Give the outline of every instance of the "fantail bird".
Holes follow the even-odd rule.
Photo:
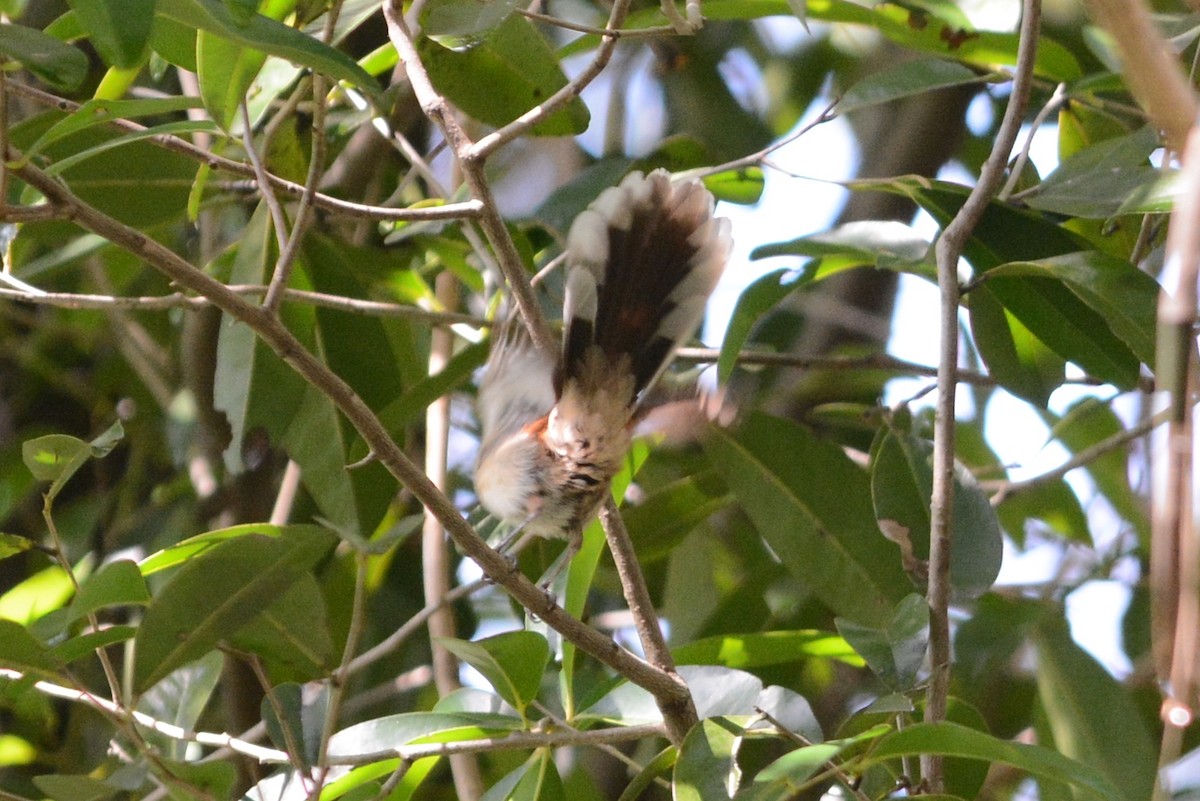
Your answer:
[[[570,555],[579,546],[583,527],[596,512],[628,450],[642,397],[666,367],[676,349],[693,335],[702,318],[707,300],[723,271],[731,246],[729,219],[713,217],[714,198],[698,179],[673,182],[667,172],[657,169],[648,175],[632,172],[617,186],[606,189],[574,221],[568,233],[563,348],[557,359],[536,348],[516,313],[496,331],[477,398],[482,440],[475,478],[476,494],[487,511],[533,536],[568,538]]]

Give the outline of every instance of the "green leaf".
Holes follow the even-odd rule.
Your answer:
[[[12,620],[0,618],[0,665],[25,673],[33,673],[59,679],[61,663],[23,626]]]
[[[519,718],[505,715],[481,713],[436,713],[418,712],[393,715],[362,722],[337,732],[329,741],[328,756],[333,758],[392,752],[396,746],[408,744],[419,740],[429,742],[451,742],[506,734],[523,729],[526,724]]]
[[[905,566],[911,575],[920,575],[923,567],[916,561],[928,559],[931,525],[930,513],[933,482],[933,447],[931,442],[887,424],[881,430],[872,449],[871,476],[872,500],[877,521],[887,537],[900,546]],[[950,569],[950,582],[957,597],[976,598],[990,587],[999,573],[1002,557],[1002,538],[998,522],[989,500],[966,468],[956,462],[951,537],[953,558]]]
[[[960,63],[941,59],[923,59],[904,62],[873,73],[849,87],[837,103],[836,109],[841,115],[863,108],[948,87],[987,82],[993,78],[978,73]]]
[[[885,37],[908,48],[936,56],[955,59],[990,70],[1015,64],[1018,38],[1015,33],[963,30],[961,19],[939,18],[912,3],[883,3],[873,6],[862,5],[851,0],[809,0],[806,4],[807,18],[814,21],[858,25],[879,31]],[[704,17],[710,20],[752,20],[772,16],[795,17],[792,0],[707,0],[704,5]],[[1044,34],[1039,40],[1034,72],[1053,81],[1072,81],[1081,77],[1082,73],[1078,62],[1071,51]],[[626,28],[635,29],[664,24],[663,15],[656,6],[631,13],[624,24]],[[591,34],[579,37],[561,51],[561,56],[596,48],[598,37]]]
[[[843,617],[868,625],[889,619],[892,606],[910,592],[912,585],[901,569],[898,548],[880,535],[870,510],[868,477],[835,443],[822,441],[797,424],[781,419],[757,415],[749,417],[735,434],[715,427],[705,444],[709,456],[757,529],[792,574],[803,581],[828,607]]]
[[[1063,479],[1021,487],[1017,492],[1007,494],[996,509],[998,518],[1005,530],[1020,547],[1024,547],[1027,521],[1036,520],[1051,531],[1067,539],[1087,545],[1092,545],[1091,532],[1084,512],[1077,495]]]
[[[130,640],[136,635],[136,628],[132,626],[109,626],[97,631],[92,631],[69,639],[56,645],[51,650],[54,658],[64,663],[70,663],[86,656],[93,656],[97,650],[114,644]]]
[[[486,124],[498,127],[505,125],[544,101],[566,84],[566,78],[553,51],[531,22],[522,17],[510,15],[477,45],[461,52],[448,50],[427,37],[418,42],[418,50],[435,88],[465,113]],[[588,109],[578,97],[533,127],[531,133],[536,136],[555,136],[579,134],[586,130],[589,119]]]
[[[1136,387],[1139,376],[1139,359],[1129,346],[1118,337],[1106,320],[1057,279],[1022,274],[1015,268],[986,272],[987,286],[1011,313],[1040,340],[1066,360],[1074,362],[1092,375],[1124,389]]]
[[[22,445],[22,457],[27,467],[39,481],[50,481],[51,485],[46,494],[49,499],[53,500],[77,470],[92,458],[104,458],[124,435],[122,424],[118,421],[89,444],[68,435],[48,435],[27,441]]]
[[[1132,134],[1093,144],[1062,161],[1056,169],[1032,190],[1021,194],[1021,200],[1034,208],[1071,216],[1105,220],[1116,215],[1131,196],[1144,196],[1146,190],[1161,178],[1161,172],[1149,164],[1149,156],[1159,145],[1157,131],[1148,126]]]
[[[208,532],[188,538],[146,557],[138,565],[144,577],[154,573],[180,565],[230,540],[254,534],[269,537],[281,537],[288,531],[288,527],[263,524],[246,524]]]
[[[124,69],[134,68],[140,64],[146,51],[154,19],[155,0],[68,0],[82,26],[87,30],[94,46],[106,63]]]
[[[854,267],[873,267],[911,273],[936,282],[936,267],[929,258],[929,242],[906,224],[894,221],[871,220],[851,222],[825,231],[783,242],[759,246],[752,251],[751,259],[794,255],[811,256],[814,261],[804,267],[802,280],[807,282],[819,280]]]
[[[120,560],[102,565],[98,571],[83,582],[78,593],[69,608],[68,620],[73,621],[107,607],[129,605],[144,605],[149,602],[150,596],[143,577],[135,562],[128,560]]]
[[[1063,617],[1046,615],[1033,634],[1037,652],[1037,678],[1039,695],[1057,746],[1065,755],[1093,767],[1118,789],[1120,798],[1150,798],[1155,784],[1157,744],[1143,722],[1142,712],[1130,693],[1122,686],[1093,658],[1075,643]]]
[[[458,657],[477,669],[489,682],[500,696],[522,713],[537,696],[550,655],[549,646],[544,636],[530,631],[512,631],[473,642],[448,638],[439,638],[439,642]]]
[[[86,775],[43,775],[31,779],[36,787],[55,801],[101,801],[118,793],[120,789]]]
[[[28,624],[64,607],[74,593],[74,585],[70,577],[63,568],[56,564],[35,573],[0,595],[0,619],[5,619],[24,624]]]
[[[35,547],[36,542],[26,537],[0,532],[0,560],[25,552]]]
[[[928,647],[929,607],[924,597],[912,593],[898,604],[886,628],[871,628],[841,618],[836,621],[839,631],[846,640],[865,660],[875,674],[892,690],[902,692],[914,689]]]
[[[60,89],[71,90],[79,86],[88,71],[88,59],[80,50],[38,30],[23,26],[6,23],[0,25],[0,55],[18,62],[39,78]]]
[[[190,560],[164,586],[147,609],[135,642],[134,687],[142,692],[178,667],[203,655],[223,639],[231,636],[251,621],[255,614],[280,596],[329,551],[335,541],[332,534],[317,526],[287,526],[284,535],[278,538],[250,535],[229,540]]]
[[[186,730],[194,730],[219,683],[224,665],[224,656],[218,652],[210,652],[203,657],[179,668],[158,682],[137,700],[137,710],[155,719],[167,722]],[[155,732],[148,732],[144,735],[160,749],[161,753],[172,759],[184,759],[188,755],[189,743]]]
[[[972,337],[991,375],[1006,389],[1015,395],[1044,408],[1050,396],[1065,381],[1065,360],[1034,336],[1025,325],[1006,309],[987,284],[982,284],[972,289],[969,295],[969,315]]]
[[[491,788],[481,797],[481,801],[566,801],[565,791],[554,761],[552,748],[537,750],[524,765],[511,773]]]
[[[214,408],[227,416],[232,436],[224,455],[227,468],[236,474],[244,471],[243,448],[254,447],[246,438],[257,428],[263,429],[272,443],[279,444],[307,396],[307,385],[258,338],[250,328],[226,313],[221,321],[213,395]],[[277,257],[277,248],[269,212],[265,203],[260,203],[245,228],[235,250],[226,253],[222,261],[232,258],[229,277],[230,283],[260,285],[267,283]],[[311,340],[312,311],[284,304],[283,313],[290,326],[304,341]]]
[[[241,131],[240,107],[266,60],[266,53],[246,47],[220,35],[201,30],[197,34],[196,63],[201,98],[212,119],[226,132]]]
[[[652,492],[638,504],[627,506],[622,515],[641,564],[646,565],[665,557],[694,530],[713,516],[730,505],[734,498],[712,472],[682,478]]]
[[[124,100],[92,99],[84,103],[77,109],[53,125],[24,150],[25,157],[30,158],[47,146],[72,134],[90,127],[109,123],[115,118],[133,120],[145,117],[171,114],[199,107],[197,99],[189,97],[167,97]]]
[[[317,763],[325,719],[328,712],[329,691],[327,686],[307,687],[294,683],[286,683],[271,688],[270,697],[264,697],[261,704],[262,719],[266,725],[268,734],[276,747],[300,758],[303,764],[310,766]]]
[[[751,669],[815,658],[834,659],[858,667],[865,663],[843,637],[826,632],[814,630],[798,630],[719,635],[698,640],[676,647],[672,652],[675,662],[680,665],[695,664],[722,665],[730,668]]]
[[[1103,319],[1105,326],[1140,360],[1153,368],[1155,355],[1155,336],[1156,314],[1160,285],[1151,277],[1124,260],[1094,250],[1034,261],[1009,263],[989,270],[986,277],[989,282],[1003,276],[1047,277],[1061,282],[1075,297]]]
[[[754,205],[760,200],[765,187],[765,175],[760,167],[750,167],[734,170],[730,170],[703,177],[703,184],[718,200],[743,205]]]
[[[1111,801],[1117,801],[1127,797],[1116,790],[1098,771],[1047,748],[1002,740],[991,735],[951,722],[917,723],[883,737],[867,757],[873,762],[900,756],[917,756],[923,754],[936,754],[969,758],[1010,765],[1037,777],[1075,785],[1087,791],[1090,796]],[[1113,738],[1115,744],[1120,738]]]
[[[727,383],[737,363],[737,356],[750,335],[755,324],[772,308],[797,289],[796,282],[800,274],[792,270],[780,269],[756,279],[740,295],[724,337],[718,362],[718,380],[723,384]]]
[[[741,770],[737,763],[737,754],[745,730],[725,717],[703,719],[689,732],[680,748],[679,755],[674,767],[672,784],[674,801],[715,801],[732,798],[741,781]]]
[[[860,743],[876,739],[891,729],[886,726],[876,726],[853,737],[829,741],[793,750],[764,767],[754,778],[753,782],[736,795],[737,801],[783,801],[794,798],[802,791],[810,786],[809,780],[845,750]]]
[[[352,83],[377,102],[380,96],[378,84],[347,55],[301,32],[257,13],[242,25],[224,4],[216,0],[157,0],[159,15],[191,28],[225,37],[242,45],[314,70],[335,79]]]
[[[488,0],[484,2],[477,0],[432,0],[422,7],[420,16],[422,32],[445,47],[454,50],[465,50],[479,44],[487,33],[498,27],[514,10],[523,5],[522,0]]]
[[[276,680],[282,677],[292,681],[308,681],[324,677],[335,666],[333,641],[325,601],[319,584],[312,575],[305,573],[285,592],[230,638],[231,643],[240,650],[259,655],[272,678]]]

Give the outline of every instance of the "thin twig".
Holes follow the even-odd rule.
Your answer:
[[[1019,481],[981,481],[980,486],[985,490],[994,490],[995,494],[991,498],[991,505],[997,506],[1018,493],[1061,479],[1068,473],[1080,467],[1086,467],[1099,458],[1114,450],[1121,448],[1133,441],[1149,434],[1153,429],[1169,420],[1170,415],[1166,412],[1160,412],[1139,422],[1128,429],[1120,431],[1080,451],[1057,467],[1033,477]]]
[[[265,166],[254,144],[253,137],[253,127],[249,114],[247,102],[243,99],[240,106],[243,123],[243,146],[254,171],[258,186],[258,192],[268,209],[273,226],[277,245],[281,253],[287,245],[288,229],[286,216],[272,186]]]
[[[0,299],[72,309],[104,309],[113,308],[142,310],[191,309],[208,308],[214,304],[209,298],[181,293],[159,296],[143,296],[137,297],[71,293],[46,292],[26,284],[24,289],[8,289],[0,286]],[[429,311],[409,305],[366,300],[303,290],[287,289],[283,296],[288,301],[359,314],[384,317],[406,318],[438,326],[463,325],[478,328],[490,326],[490,321],[463,313]],[[227,285],[227,289],[235,294],[252,297],[265,295],[268,287],[260,285]],[[3,277],[0,281],[13,281],[12,277]]]
[[[325,211],[342,215],[381,221],[424,221],[470,219],[478,217],[482,210],[482,202],[474,200],[420,208],[397,209],[351,202],[317,192],[313,198],[314,204]],[[157,134],[145,140],[156,145],[193,159],[214,169],[252,179],[258,178],[252,165],[225,158],[173,135]],[[79,104],[26,85],[10,81],[9,88],[13,93],[67,112],[73,112],[81,108]],[[265,178],[275,189],[297,197],[303,195],[306,187],[267,172]],[[146,126],[127,120],[113,118],[105,122],[124,131],[140,133],[147,130]]]
[[[126,708],[88,692],[44,681],[35,681],[33,688],[49,696],[87,705],[116,718],[131,719],[139,725],[176,740],[229,749],[266,763],[288,763],[288,756],[285,752],[263,746],[222,733],[196,732],[159,720],[139,711]],[[0,667],[0,676],[18,682],[26,677],[21,672]]]
[[[1041,9],[1039,0],[1023,0],[1017,62],[1010,99],[990,154],[981,168],[979,179],[961,208],[943,231],[935,245],[939,289],[941,294],[940,349],[934,443],[928,597],[930,609],[929,655],[931,668],[924,715],[925,722],[939,722],[945,719],[949,692],[951,657],[949,618],[951,541],[955,460],[955,398],[958,381],[958,315],[960,296],[957,267],[967,241],[1001,184],[1008,159],[1016,140],[1028,98],[1035,60]],[[921,755],[922,781],[931,794],[943,792],[943,759],[938,755]]]

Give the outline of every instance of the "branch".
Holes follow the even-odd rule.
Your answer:
[[[222,733],[195,732],[154,718],[137,710],[129,709],[85,691],[59,685],[46,681],[38,681],[33,684],[34,688],[50,696],[84,704],[106,714],[125,719],[130,719],[141,725],[172,739],[231,749],[263,762],[288,762],[288,755],[284,752],[262,746]],[[0,668],[0,676],[15,681],[24,680],[24,674],[7,668]]]
[[[1143,420],[1126,430],[1120,431],[1080,451],[1061,465],[1042,474],[1020,481],[988,481],[980,482],[980,486],[986,490],[996,490],[991,499],[992,506],[997,506],[1016,494],[1062,478],[1074,469],[1087,466],[1102,456],[1150,433],[1153,429],[1169,420],[1169,413],[1160,412]]]
[[[630,538],[615,502],[609,493],[600,512],[600,518],[631,614],[645,654],[653,665],[669,674],[677,676],[673,659],[667,646]],[[672,743],[681,744],[688,731],[699,721],[692,695],[688,693],[670,705],[659,704]],[[683,679],[678,677],[679,683],[684,684]]]
[[[935,246],[941,304],[941,333],[934,443],[928,598],[930,609],[929,649],[931,669],[924,716],[925,722],[938,722],[946,718],[952,656],[949,623],[951,536],[953,521],[955,398],[958,381],[958,314],[960,299],[958,264],[968,239],[1001,185],[1005,166],[1016,140],[1028,98],[1035,60],[1041,8],[1039,0],[1024,0],[1018,47],[1018,57],[1010,99],[990,154],[981,168],[979,180],[956,215],[944,229]],[[922,779],[930,793],[943,792],[942,757],[921,755]]]
[[[456,545],[517,601],[576,646],[652,694],[660,704],[680,703],[688,690],[678,678],[655,667],[619,646],[615,641],[567,614],[553,599],[514,568],[510,561],[487,545],[459,513],[454,505],[397,446],[379,419],[346,382],[308,351],[276,317],[247,301],[158,242],[95,209],[32,164],[25,164],[13,172],[65,211],[73,222],[138,256],[179,285],[209,298],[213,304],[252,329],[278,356],[332,402],[353,425],[383,466],[443,524]]]
[[[419,208],[398,209],[354,203],[317,192],[313,196],[314,205],[330,213],[381,221],[424,221],[468,219],[478,217],[482,210],[482,204],[477,200]],[[193,159],[214,169],[252,179],[256,178],[254,167],[250,165],[219,156],[173,135],[157,134],[146,139],[154,144]],[[77,111],[81,105],[35,88],[9,81],[8,87],[13,93],[67,112]],[[301,197],[305,191],[305,186],[268,173],[264,176],[271,186],[292,196]],[[149,130],[144,126],[125,119],[110,119],[105,122],[127,132],[141,133]]]
[[[662,724],[641,724],[632,726],[583,731],[571,728],[556,728],[545,731],[519,732],[499,737],[444,743],[402,745],[385,751],[328,758],[329,765],[361,765],[399,757],[410,761],[429,756],[442,756],[503,750],[528,750],[547,747],[589,746],[638,741],[650,737],[664,737],[665,733]],[[36,681],[33,687],[49,696],[83,704],[110,715],[132,720],[140,725],[175,740],[229,749],[268,764],[289,764],[288,754],[279,750],[258,745],[228,734],[188,730],[135,710],[127,710],[107,700],[86,692],[45,681]],[[26,675],[14,670],[0,667],[0,677],[14,681],[24,680]]]
[[[197,309],[212,307],[214,302],[206,297],[177,293],[161,296],[144,296],[136,297],[71,293],[45,292],[31,286],[26,289],[9,289],[0,287],[0,298],[27,303],[73,309],[102,309],[163,310],[176,308]],[[479,328],[489,326],[488,321],[467,314],[429,311],[409,305],[359,299],[304,290],[288,289],[284,292],[284,300],[366,315],[412,319],[437,326],[464,325]],[[253,297],[264,295],[268,287],[256,285],[226,285],[227,289],[235,294]]]
[[[400,0],[384,0],[383,8],[390,39],[404,65],[411,87],[425,115],[438,126],[459,162],[465,183],[480,203],[480,223],[495,253],[501,270],[533,341],[541,351],[547,354],[557,354],[560,344],[543,317],[531,287],[521,258],[500,214],[483,170],[485,157],[467,158],[474,145],[458,121],[445,99],[437,93],[423,66],[404,17]]]

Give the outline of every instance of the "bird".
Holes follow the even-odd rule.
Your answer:
[[[481,443],[474,478],[477,499],[488,512],[515,528],[511,536],[561,538],[569,541],[559,568],[581,547],[583,527],[594,517],[627,453],[647,393],[666,368],[677,348],[695,334],[710,296],[724,270],[732,245],[729,219],[714,216],[715,198],[698,178],[673,181],[668,171],[657,169],[647,174],[635,170],[604,191],[574,219],[567,236],[562,349],[554,355],[536,347],[518,314],[512,313],[495,331],[476,399]]]

